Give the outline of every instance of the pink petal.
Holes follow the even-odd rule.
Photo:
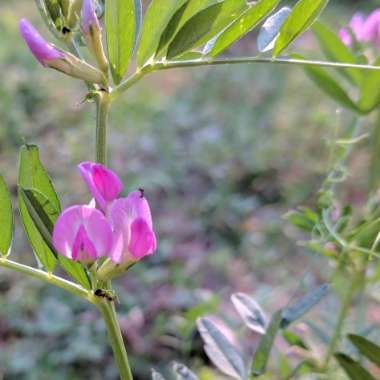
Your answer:
[[[134,220],[131,226],[131,237],[128,248],[130,252],[134,258],[139,260],[148,255],[153,254],[156,246],[156,238],[154,233],[152,229],[148,225],[144,219],[139,218]]]
[[[369,42],[376,42],[376,40],[378,36],[380,25],[380,9],[377,9],[371,13],[367,18],[364,23],[362,27],[361,40]]]
[[[365,16],[361,13],[357,13],[356,12],[350,21],[349,26],[358,41],[362,41],[363,39],[363,31],[365,20]]]
[[[29,21],[25,19],[21,19],[19,23],[20,32],[23,38],[27,44],[33,54],[40,63],[45,66],[48,61],[64,58],[64,53],[57,49],[45,40],[33,26]]]
[[[138,260],[147,255],[153,254],[156,249],[156,237],[153,230],[153,226],[150,208],[142,190],[130,193],[127,198],[119,199],[113,202],[109,213],[110,219],[114,232],[114,246],[112,250],[111,259],[116,263],[120,263],[129,260]]]
[[[352,37],[350,33],[346,28],[341,28],[339,32],[339,36],[341,40],[345,45],[350,46],[352,45]]]
[[[90,27],[92,26],[100,30],[100,26],[99,21],[96,14],[94,5],[93,0],[83,0],[82,11],[82,22],[83,30],[85,34],[89,34],[90,32]]]
[[[113,238],[110,224],[105,217],[99,210],[86,206],[74,206],[65,210],[60,216],[55,224],[53,234],[53,244],[59,253],[73,260],[78,253],[78,244],[84,246],[88,249],[87,255],[92,257],[95,251],[96,258],[107,255],[111,251]]]
[[[85,229],[83,225],[81,225],[77,233],[76,237],[74,241],[72,252],[72,259],[74,260],[86,262],[87,261],[89,262],[97,260],[97,254],[96,249],[94,245],[89,238]]]
[[[118,197],[122,188],[122,183],[118,176],[111,170],[100,164],[89,162],[83,162],[78,166],[80,173],[85,181],[90,192],[91,192],[97,203],[102,210],[106,210],[107,205]]]

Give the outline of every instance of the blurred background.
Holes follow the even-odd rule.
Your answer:
[[[309,81],[300,68],[265,65],[242,65],[225,67],[167,71],[147,77],[113,107],[109,140],[110,166],[122,176],[125,184],[124,193],[143,186],[151,204],[159,242],[158,254],[138,265],[116,284],[120,299],[119,310],[123,332],[137,379],[148,379],[150,367],[162,369],[174,358],[198,370],[203,379],[221,379],[204,356],[201,342],[195,330],[195,319],[202,314],[214,315],[219,327],[235,332],[235,339],[244,340],[249,353],[257,342],[258,336],[243,329],[229,299],[232,292],[242,291],[250,294],[270,313],[287,302],[298,291],[311,288],[328,277],[329,262],[296,244],[303,237],[283,219],[283,214],[299,205],[311,205],[329,167],[328,140],[349,123],[352,117],[347,111],[342,112]],[[35,61],[19,37],[18,21],[21,16],[30,18],[45,37],[49,35],[31,0],[0,0],[0,170],[16,196],[18,149],[23,142],[35,143],[40,146],[43,161],[53,179],[64,206],[89,201],[89,196],[76,170],[77,163],[94,158],[94,106],[84,102],[86,91],[80,82],[43,68]],[[96,310],[63,292],[12,272],[0,269],[0,379],[35,380],[117,379],[111,353],[106,341],[104,326]],[[351,163],[352,172],[342,198],[359,205],[366,200],[368,146],[364,142]],[[358,10],[369,11],[380,5],[380,1],[332,1],[322,18],[337,30]],[[334,321],[325,311],[334,310],[337,301],[332,296],[299,327],[305,334],[311,330],[323,341]],[[18,220],[12,258],[34,265],[35,261]],[[253,32],[231,49],[228,54],[256,55],[255,36]],[[315,57],[317,45],[311,34],[306,34],[291,49]],[[379,314],[374,312],[364,318],[380,319]]]

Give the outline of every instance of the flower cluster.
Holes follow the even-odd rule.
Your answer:
[[[94,198],[93,205],[76,205],[65,210],[58,219],[55,225],[53,233],[53,243],[57,251],[62,255],[72,260],[90,264],[99,258],[106,256],[115,264],[129,264],[137,261],[148,255],[152,255],[156,249],[156,238],[153,228],[150,208],[142,189],[132,192],[125,198],[118,198],[122,188],[121,180],[113,171],[100,164],[89,162],[79,164],[79,170],[89,190]]]
[[[341,40],[348,46],[352,46],[354,41],[362,43],[368,43],[372,44],[377,47],[380,47],[380,9],[375,9],[371,14],[366,17],[361,13],[356,13],[349,22],[348,27],[342,28],[339,33]]]

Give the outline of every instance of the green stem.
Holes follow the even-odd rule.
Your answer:
[[[0,257],[0,266],[6,268],[14,270],[40,280],[49,284],[54,285],[67,291],[73,294],[81,297],[86,299],[91,302],[93,302],[93,298],[92,293],[81,286],[59,277],[47,272],[12,261],[4,257]]]
[[[109,338],[114,354],[116,362],[119,368],[120,380],[133,380],[133,378],[130,366],[122,335],[118,321],[116,312],[114,302],[110,302],[105,300],[101,300],[97,305],[103,316],[106,325]]]
[[[326,356],[324,363],[324,369],[327,369],[331,359],[335,352],[339,343],[344,328],[345,322],[348,316],[352,302],[356,292],[357,288],[360,285],[363,275],[361,270],[353,275],[352,279],[343,299],[339,313],[336,325],[334,329],[334,333],[331,339]]]
[[[96,162],[106,165],[107,163],[107,132],[108,118],[110,106],[110,97],[108,92],[102,91],[98,91],[96,97],[97,116],[96,135]]]
[[[380,71],[380,67],[378,66],[345,63],[341,63],[326,61],[310,60],[287,58],[279,58],[275,59],[269,58],[247,57],[235,57],[233,58],[207,58],[195,60],[167,61],[154,62],[142,68],[114,89],[112,93],[112,99],[117,98],[145,75],[151,72],[176,68],[187,68],[192,67],[237,64],[241,64],[245,63],[254,64],[260,63],[273,64],[308,66],[314,66],[336,68],[345,68]]]

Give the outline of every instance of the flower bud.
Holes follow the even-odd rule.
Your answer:
[[[86,40],[88,46],[94,55],[97,61],[99,67],[104,73],[108,73],[108,61],[105,54],[102,39],[102,30],[98,18],[96,14],[94,5],[93,0],[83,0],[82,11],[82,26],[83,34]]]
[[[106,84],[106,78],[102,72],[73,55],[73,54],[59,50],[53,45],[46,41],[32,25],[27,19],[20,19],[20,33],[33,54],[36,58],[43,66],[52,68],[74,77],[93,83]]]

